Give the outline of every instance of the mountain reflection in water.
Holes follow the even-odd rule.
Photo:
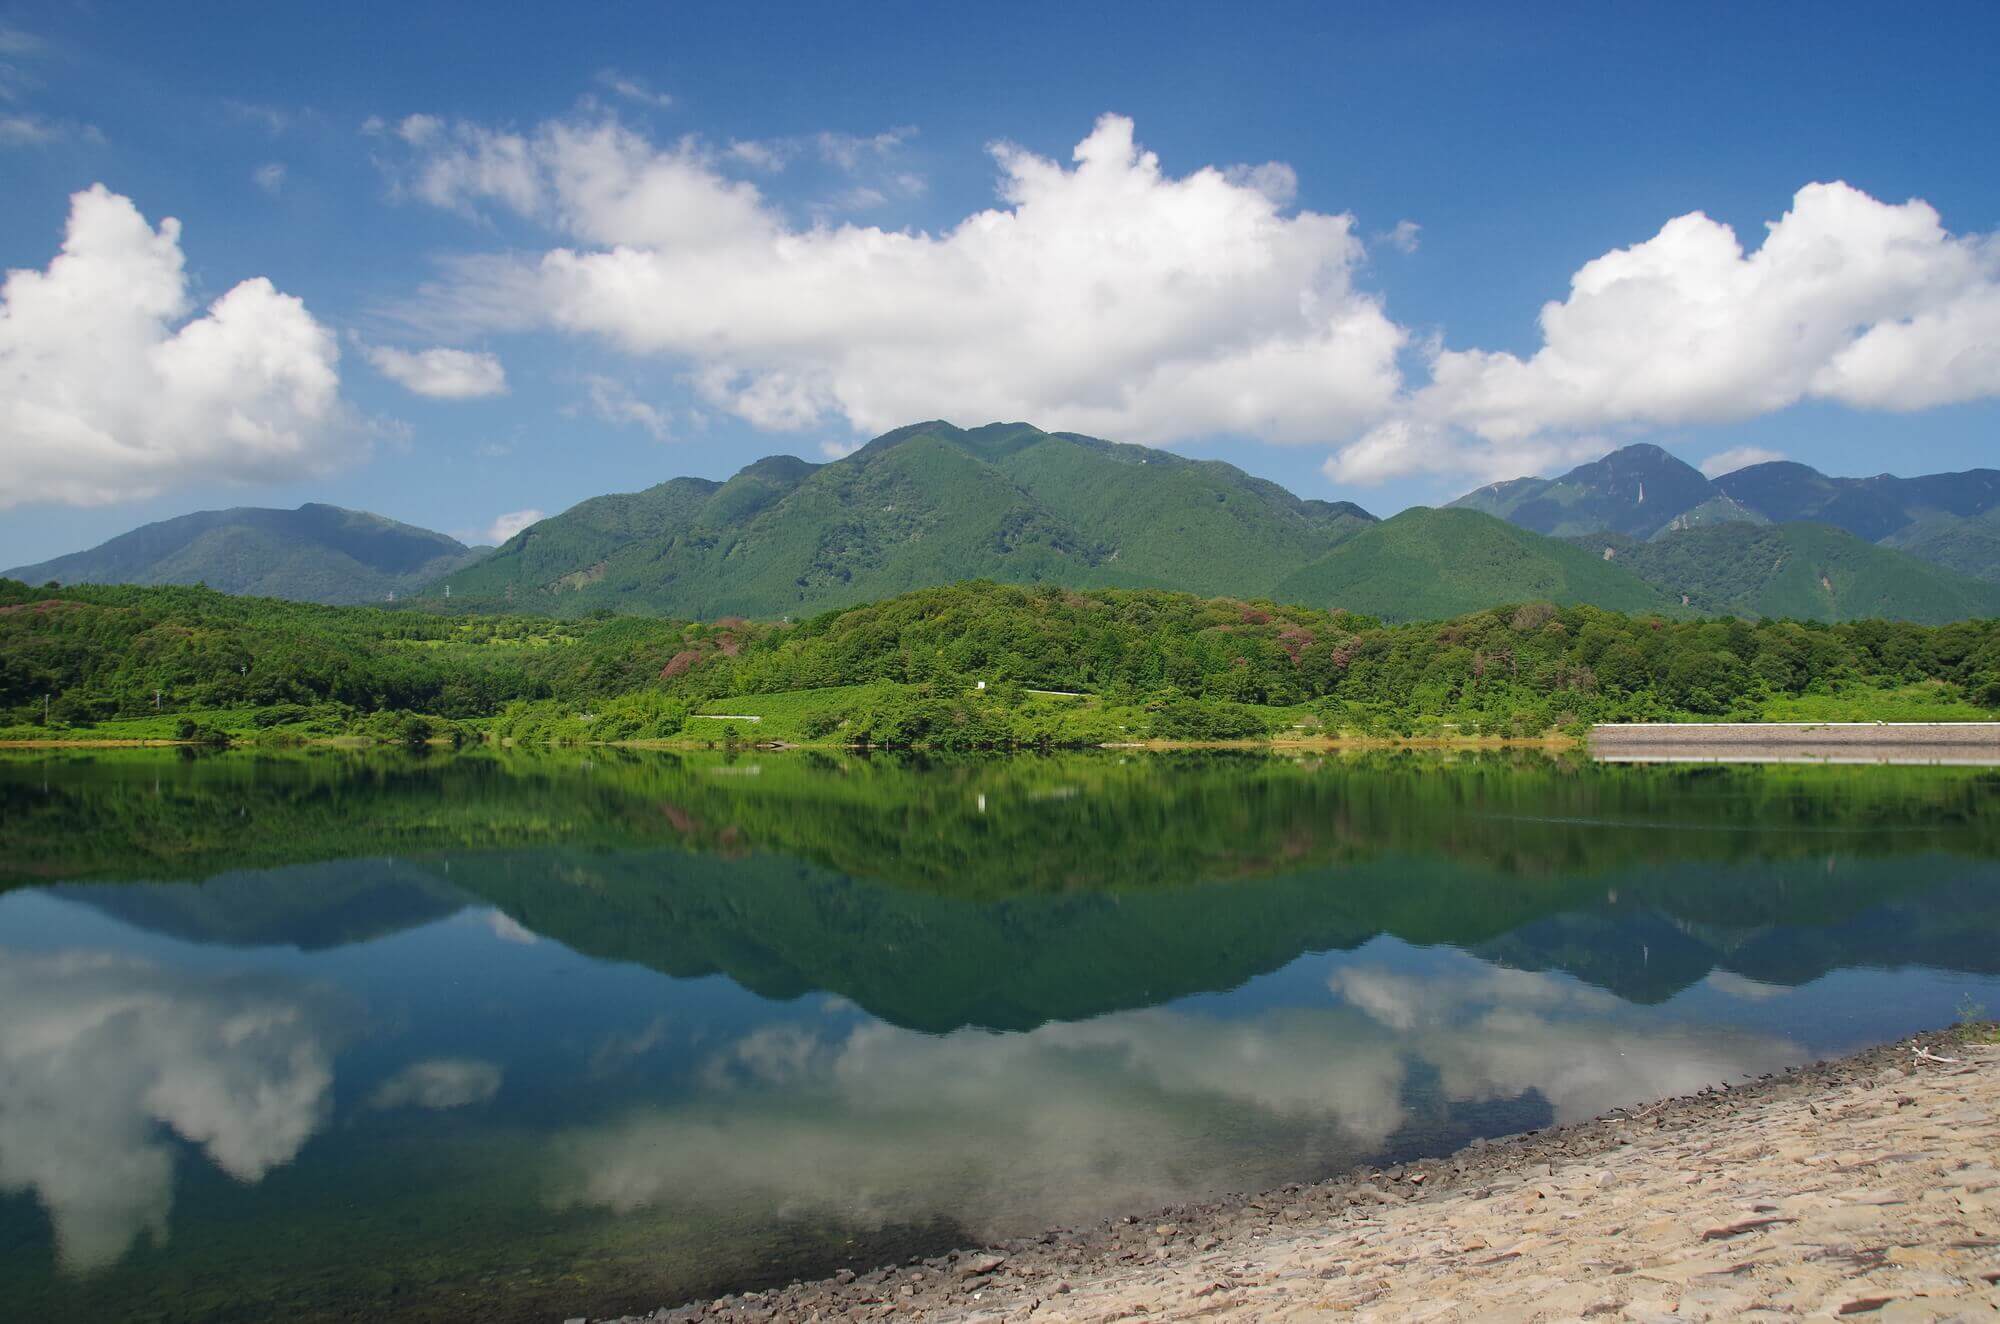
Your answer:
[[[1607,767],[1543,758],[1059,757],[939,764],[832,757],[238,755],[191,759],[150,752],[0,762],[0,1259],[0,1292],[44,1313],[153,1318],[452,1316],[476,1295],[482,1314],[613,1313],[947,1245],[1327,1174],[1765,1071],[1943,1021],[2000,989],[2000,777],[1952,768]]]

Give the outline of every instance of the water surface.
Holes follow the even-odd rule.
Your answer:
[[[28,1316],[175,1319],[595,1316],[1426,1153],[1820,1057],[2000,1004],[2000,773],[1964,768],[1613,767],[1539,758],[1056,757],[931,765],[846,757],[221,755],[142,751],[0,761],[0,1296]]]

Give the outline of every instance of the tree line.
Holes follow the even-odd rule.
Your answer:
[[[1302,711],[1328,728],[1402,733],[1444,725],[1460,731],[1526,735],[1602,722],[1763,716],[1777,703],[1843,694],[1863,717],[1899,694],[1980,711],[2000,709],[2000,621],[1926,627],[1896,622],[1684,621],[1538,603],[1496,608],[1447,621],[1392,625],[1356,613],[1146,590],[1073,591],[976,582],[923,590],[790,624],[601,616],[580,620],[318,605],[231,596],[199,588],[95,586],[40,589],[0,579],[0,725],[78,727],[113,720],[233,710],[265,729],[391,734],[412,715],[528,739],[672,738],[699,706],[727,696],[873,687],[865,704],[816,716],[818,738],[881,744],[968,743],[1078,743],[1117,732],[1193,740],[1255,735]],[[1095,705],[1057,721],[1027,700],[1033,688],[1084,692]]]

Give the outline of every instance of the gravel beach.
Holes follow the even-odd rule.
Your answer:
[[[625,1321],[911,1319],[948,1321],[1277,1320],[1337,1318],[1468,1321],[1838,1318],[2000,1320],[2000,1045],[1990,1031],[1942,1031],[1794,1071],[1609,1114],[1588,1122],[1475,1145],[1452,1155],[1309,1185],[1181,1207],[811,1283],[625,1317]]]

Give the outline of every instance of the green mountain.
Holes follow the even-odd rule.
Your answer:
[[[1579,537],[1571,541],[1609,563],[1622,566],[1679,601],[1703,613],[1839,621],[1878,618],[1933,624],[2000,615],[2000,585],[1979,581],[1822,523],[1760,525],[1734,522],[1665,531],[1646,542],[1615,532]]]
[[[294,510],[245,507],[195,513],[143,526],[83,552],[7,571],[6,577],[33,583],[203,584],[231,593],[340,605],[386,600],[393,593],[407,594],[477,558],[481,553],[445,535],[371,514],[310,502]]]
[[[966,429],[931,421],[884,434],[848,457],[822,466],[783,456],[758,461],[724,483],[682,477],[639,493],[599,497],[524,530],[490,557],[449,577],[453,606],[501,606],[571,615],[598,608],[695,617],[808,615],[925,586],[973,578],[1079,587],[1169,587],[1201,594],[1269,595],[1284,576],[1375,521],[1353,504],[1304,500],[1232,466],[1013,423]],[[442,598],[442,582],[425,595]]]
[[[1917,558],[1989,582],[2000,583],[2000,506],[1969,517],[1943,513],[1927,515],[1883,538],[1882,545],[1898,548]]]
[[[1553,479],[1523,478],[1490,485],[1459,498],[1447,507],[1477,510],[1546,535],[1565,536],[1608,530],[1645,538],[1711,501],[1717,495],[1703,474],[1655,445],[1641,444],[1626,447]],[[1723,512],[1713,511],[1702,518],[1705,523]]]
[[[1564,541],[1544,537],[1475,510],[1415,507],[1365,529],[1279,582],[1278,599],[1346,609],[1391,620],[1443,619],[1510,602],[1548,601],[1563,605],[1585,603],[1628,613],[1667,609],[1670,598],[1622,567]]]
[[[1489,485],[1453,501],[1452,507],[1479,510],[1541,533],[1564,537],[1613,533],[1644,540],[1709,526],[1811,523],[1834,528],[1962,575],[2000,583],[2000,470],[1983,469],[1906,478],[1886,474],[1863,478],[1831,477],[1800,463],[1776,461],[1750,466],[1711,480],[1656,446],[1635,444],[1552,479],[1522,478]],[[1682,546],[1670,559],[1686,583],[1728,582],[1740,591],[1750,571],[1723,563],[1693,573],[1687,564],[1705,548],[1725,557],[1752,541],[1743,536]],[[1810,615],[1845,620],[1852,612],[1826,617],[1827,601]],[[1815,600],[1810,593],[1789,598],[1795,607]]]
[[[2000,509],[2000,470],[1986,469],[1903,478],[1885,474],[1864,478],[1829,477],[1803,464],[1778,461],[1747,467],[1716,479],[1715,489],[1779,522],[1807,520],[1834,525],[1869,541],[1881,542],[1917,523],[1939,516],[1967,519]]]

